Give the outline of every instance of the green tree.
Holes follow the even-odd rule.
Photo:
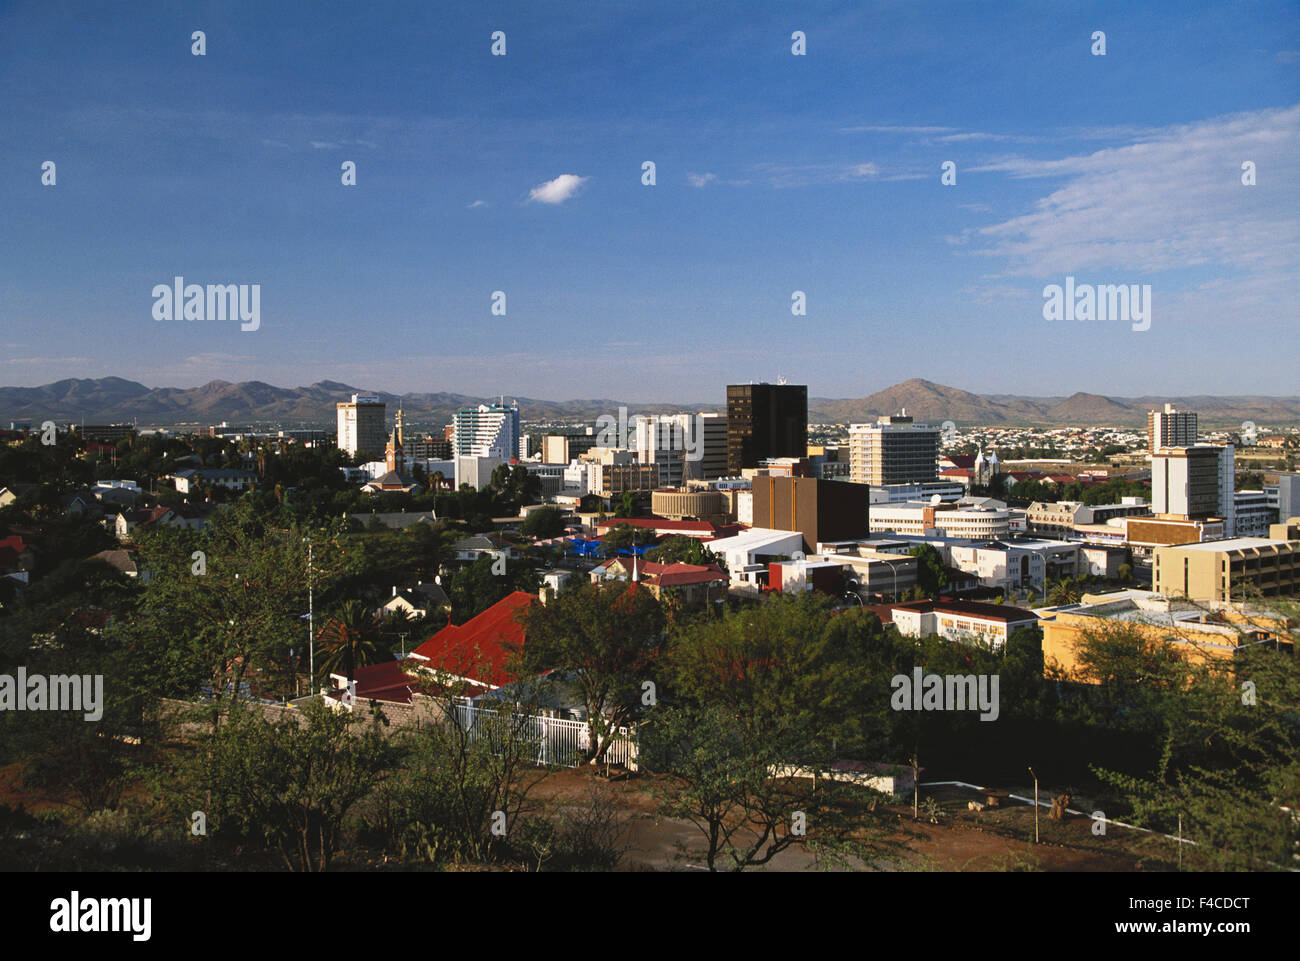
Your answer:
[[[726,571],[725,560],[714,553],[698,538],[681,535],[670,535],[646,554],[647,559],[661,563],[686,563],[696,565],[716,565]]]
[[[520,533],[527,537],[544,539],[557,537],[564,533],[564,514],[558,507],[544,507],[529,513],[520,526]]]
[[[207,813],[210,834],[216,842],[255,843],[277,852],[291,871],[326,871],[336,854],[350,816],[377,789],[398,756],[377,715],[366,718],[348,711],[336,711],[316,699],[298,716],[291,714],[278,721],[269,721],[254,707],[234,704],[227,723],[201,738],[178,772],[171,794],[182,800],[181,814],[187,820],[194,809]]]
[[[459,569],[443,580],[452,606],[452,616],[456,623],[463,623],[490,607],[514,591],[536,594],[540,588],[540,577],[536,569],[526,559],[504,560],[504,574],[494,573],[494,568],[500,570],[502,561],[488,554],[481,554],[474,562]]]
[[[706,863],[710,870],[739,870],[768,863],[785,848],[807,844],[816,855],[840,862],[851,856],[869,862],[885,850],[868,814],[873,792],[830,777],[837,759],[865,743],[864,733],[880,724],[888,699],[872,689],[868,661],[873,644],[881,639],[879,619],[855,610],[830,618],[830,601],[808,595],[776,596],[718,620],[693,622],[672,639],[668,688],[641,728],[644,765],[664,775],[659,787],[660,812],[692,821],[706,840]]]
[[[642,706],[643,685],[651,676],[653,665],[663,641],[665,617],[658,601],[646,589],[617,580],[598,585],[582,584],[555,597],[546,604],[532,605],[523,616],[526,640],[520,662],[527,675],[557,670],[574,684],[584,704],[593,739],[590,761],[599,763],[619,728],[630,724]]]
[[[1300,800],[1300,731],[1295,722],[1295,710],[1300,701],[1300,664],[1294,656],[1296,604],[1272,602],[1276,615],[1292,617],[1291,622],[1272,621],[1274,639],[1261,644],[1254,632],[1263,622],[1237,625],[1244,644],[1231,662],[1204,654],[1197,658],[1191,644],[1174,645],[1131,626],[1119,625],[1084,635],[1079,646],[1081,667],[1089,679],[1099,682],[1090,705],[1096,718],[1139,732],[1151,743],[1153,760],[1146,771],[1100,763],[1094,769],[1133,812],[1126,819],[1167,835],[1179,830],[1197,845],[1182,850],[1183,863],[1197,870],[1289,870],[1300,856],[1300,823],[1294,813]],[[1163,857],[1170,857],[1169,843],[1156,838],[1148,842],[1164,846]]]
[[[404,757],[394,776],[380,793],[376,825],[387,846],[409,860],[442,861],[489,861],[510,858],[522,821],[535,809],[529,794],[550,771],[536,765],[541,745],[527,718],[537,707],[528,684],[514,689],[521,701],[516,711],[468,708],[459,699],[466,692],[453,683],[435,698],[445,721],[402,732],[400,743]]]
[[[344,674],[349,682],[354,679],[356,668],[376,661],[381,654],[380,623],[378,616],[367,610],[359,601],[351,600],[344,603],[318,632],[316,638],[318,649],[316,682],[332,673]]]
[[[607,557],[615,557],[619,551],[627,550],[634,546],[643,546],[654,542],[654,532],[648,529],[627,524],[616,524],[609,528],[601,538],[601,542]]]
[[[917,558],[917,584],[926,597],[937,598],[949,583],[947,568],[939,551],[931,545],[923,544],[909,550],[908,554]]]

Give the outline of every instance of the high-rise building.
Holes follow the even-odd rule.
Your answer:
[[[385,435],[386,405],[378,396],[353,394],[350,402],[340,402],[336,405],[337,413],[338,447],[353,456],[360,450],[376,455],[385,450],[387,439]]]
[[[727,386],[727,475],[738,477],[743,469],[757,467],[760,461],[775,457],[805,457],[807,452],[807,385],[796,385],[760,383]]]
[[[517,404],[506,405],[502,403],[459,408],[454,417],[454,452],[459,457],[500,457],[506,464],[520,456],[520,413]]]
[[[1171,516],[1190,520],[1223,517],[1221,458],[1230,457],[1229,450],[1216,445],[1201,444],[1188,446],[1159,448],[1152,456],[1152,512],[1158,516]],[[1227,485],[1230,499],[1232,485],[1230,480]]]
[[[594,433],[551,433],[543,436],[541,440],[541,454],[543,463],[558,464],[568,464],[597,445],[597,438]]]
[[[934,482],[938,476],[937,460],[940,442],[940,429],[924,424],[916,424],[904,411],[900,415],[878,417],[876,424],[852,424],[849,430],[850,478],[852,482],[879,486]]]
[[[727,476],[728,470],[728,422],[726,414],[702,412],[692,416],[697,419],[696,428],[700,433],[702,448],[702,457],[698,460],[687,460],[686,477],[709,480]]]
[[[1289,517],[1300,516],[1300,473],[1279,473],[1277,486],[1269,485],[1264,488],[1270,504],[1278,513],[1278,523],[1285,523]]]
[[[1177,411],[1172,403],[1165,403],[1163,411],[1148,411],[1148,431],[1149,451],[1154,454],[1163,448],[1194,446],[1198,441],[1197,413],[1187,411]]]

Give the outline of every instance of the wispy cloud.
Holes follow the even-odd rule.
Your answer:
[[[72,356],[50,357],[37,356],[39,357],[12,357],[7,359],[5,363],[17,366],[36,365],[83,365],[91,362],[89,358]]]
[[[687,179],[691,186],[698,188],[702,188],[713,182],[719,180],[716,174],[708,172],[702,174],[690,172],[687,175]]]
[[[880,171],[876,164],[871,162],[837,163],[804,163],[800,164],[769,162],[754,165],[752,169],[770,186],[778,188],[802,187],[823,184],[869,181],[878,178]]]
[[[554,179],[543,183],[535,187],[530,191],[529,200],[554,205],[558,205],[572,198],[590,178],[572,174],[562,174]]]
[[[1294,206],[1281,202],[1280,192],[1300,180],[1300,110],[1299,106],[1237,115],[1162,129],[1136,143],[1058,159],[1011,157],[971,168],[975,172],[1001,172],[1015,178],[1059,178],[1066,183],[1036,202],[1034,211],[979,230],[986,255],[1006,258],[1009,272],[1037,276],[1068,270],[1120,268],[1144,273],[1210,264],[1237,271],[1295,270],[1300,258],[1300,217]],[[1241,164],[1248,160],[1257,164],[1260,187],[1243,186]]]
[[[467,205],[467,209],[474,209],[480,207],[486,206],[488,205],[486,201],[478,199]]]
[[[863,126],[852,126],[840,128],[840,132],[845,133],[875,132],[909,134],[937,134],[954,132],[960,128],[943,126],[889,125],[867,125]]]

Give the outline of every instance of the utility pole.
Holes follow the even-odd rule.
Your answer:
[[[1029,772],[1034,779],[1034,814],[1035,836],[1035,844],[1039,844],[1039,800],[1038,779],[1032,767],[1028,767]]]
[[[914,806],[913,815],[914,821],[918,819],[919,815],[919,774],[918,757],[915,752],[911,758],[912,769],[914,785]]]
[[[315,695],[314,657],[314,603],[312,573],[312,543],[310,537],[307,537],[308,558],[309,612],[308,611],[309,629],[309,694]]]

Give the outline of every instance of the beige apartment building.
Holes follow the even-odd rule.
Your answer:
[[[1242,600],[1249,596],[1300,596],[1300,541],[1263,538],[1236,538],[1200,543],[1156,548],[1154,552],[1153,589],[1157,594],[1184,597],[1197,602]]]
[[[937,461],[940,439],[940,428],[913,423],[913,418],[904,414],[879,417],[875,424],[851,424],[849,431],[850,480],[855,483],[877,486],[931,482],[937,479]]]
[[[336,404],[337,414],[337,446],[353,456],[359,451],[366,451],[377,456],[384,455],[388,440],[385,428],[386,414],[386,404],[377,397],[354,394],[350,402],[340,402]]]

